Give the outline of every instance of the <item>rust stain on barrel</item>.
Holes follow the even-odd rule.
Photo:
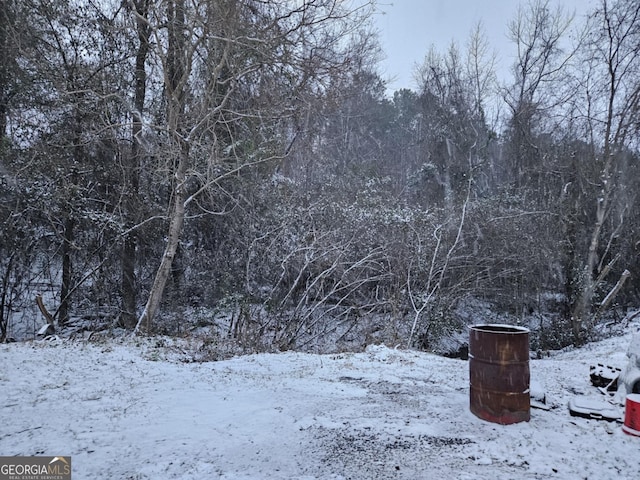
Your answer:
[[[530,396],[529,392],[530,382],[529,359],[529,329],[504,325],[478,325],[470,328],[469,347],[470,397],[470,410],[481,419],[504,425],[530,420]]]

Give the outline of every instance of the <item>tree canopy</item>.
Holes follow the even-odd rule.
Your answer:
[[[84,0],[3,0],[0,11],[0,280],[0,337],[34,334],[35,325],[25,325],[20,314],[35,309],[34,296],[41,293],[56,325],[72,327],[84,318],[135,331],[178,333],[187,327],[184,311],[225,312],[228,334],[247,349],[306,348],[331,334],[437,350],[439,339],[459,329],[467,319],[462,305],[484,301],[516,322],[537,325],[536,341],[543,349],[585,342],[604,318],[613,318],[638,301],[639,192],[640,58],[640,6],[633,0],[601,0],[587,18],[576,18],[542,0],[531,0],[506,27],[518,53],[509,80],[496,79],[495,58],[479,24],[462,49],[454,44],[445,51],[429,50],[415,72],[416,88],[389,93],[377,66],[382,53],[370,19],[378,6],[370,0],[127,0],[119,3]]]

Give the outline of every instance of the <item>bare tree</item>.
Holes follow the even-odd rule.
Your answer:
[[[162,66],[163,83],[166,99],[165,152],[169,156],[167,164],[172,180],[171,202],[166,246],[144,309],[138,320],[137,329],[150,330],[153,318],[158,310],[179,244],[188,205],[195,203],[201,194],[214,187],[224,177],[238,173],[247,166],[279,158],[286,154],[291,139],[283,138],[278,147],[271,142],[270,148],[259,147],[250,152],[241,148],[243,139],[238,137],[241,125],[248,119],[255,120],[258,131],[268,132],[268,123],[282,121],[295,103],[293,98],[280,98],[275,105],[260,105],[250,101],[251,97],[260,98],[276,87],[278,93],[285,93],[285,85],[292,93],[313,82],[320,85],[328,72],[341,66],[348,58],[348,37],[369,14],[372,4],[368,0],[355,5],[333,0],[317,0],[298,3],[254,0],[209,2],[202,1],[166,0],[149,15],[154,48],[153,55]],[[206,78],[200,77],[199,72],[206,72]],[[234,158],[234,165],[224,160]],[[226,137],[227,145],[221,144]]]
[[[145,113],[145,102],[147,86],[147,78],[146,63],[150,48],[150,28],[148,16],[150,8],[150,0],[136,0],[130,2],[130,9],[137,33],[138,43],[135,56],[134,77],[134,93],[131,128],[131,148],[129,161],[124,164],[124,194],[126,209],[125,214],[129,217],[126,226],[126,232],[123,243],[121,259],[122,281],[122,322],[125,327],[134,328],[137,320],[136,311],[136,279],[135,272],[136,262],[137,230],[133,227],[138,223],[140,171],[142,162],[140,158],[144,155],[143,138],[143,117]]]
[[[510,111],[508,122],[511,149],[513,185],[515,189],[521,188],[533,181],[542,186],[543,182],[539,174],[534,174],[540,170],[542,155],[535,138],[542,128],[541,122],[551,117],[550,113],[554,107],[566,101],[568,93],[561,80],[567,67],[575,52],[570,49],[566,51],[568,44],[565,37],[573,19],[572,15],[567,15],[561,7],[551,10],[550,0],[533,0],[527,4],[519,7],[517,16],[509,25],[509,36],[517,48],[517,60],[513,67],[514,84],[506,90],[504,98]]]
[[[496,92],[497,82],[495,71],[497,54],[492,51],[481,22],[478,22],[470,34],[467,41],[465,69],[466,76],[472,86],[474,109],[476,113],[486,118],[486,113],[487,103]]]
[[[584,68],[581,83],[583,107],[581,118],[594,152],[592,160],[599,167],[598,190],[595,198],[589,199],[596,208],[588,236],[588,245],[575,279],[577,293],[571,312],[574,337],[578,343],[583,340],[582,329],[592,324],[592,308],[597,289],[602,283],[618,258],[609,246],[628,214],[628,208],[619,209],[619,226],[608,232],[611,238],[607,239],[606,223],[616,211],[616,199],[624,189],[624,181],[620,169],[627,149],[638,149],[636,137],[640,116],[640,4],[630,0],[602,0],[589,25],[591,33],[585,46]],[[629,275],[626,269],[622,274],[620,286]],[[610,304],[611,298],[606,297],[606,303]],[[608,246],[603,250],[603,242]]]

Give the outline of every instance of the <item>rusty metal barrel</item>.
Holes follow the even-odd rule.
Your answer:
[[[504,425],[530,420],[530,396],[529,343],[529,330],[525,328],[498,324],[470,326],[469,347],[470,400],[470,411],[483,420]]]

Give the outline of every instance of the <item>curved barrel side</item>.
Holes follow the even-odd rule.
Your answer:
[[[530,420],[530,396],[529,343],[529,329],[505,325],[478,325],[470,328],[469,347],[470,397],[470,411],[483,420],[505,425]]]

